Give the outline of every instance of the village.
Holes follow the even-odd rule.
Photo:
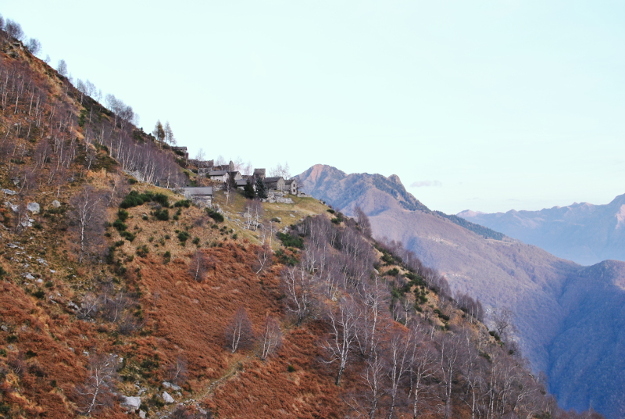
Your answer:
[[[264,202],[293,203],[289,196],[305,196],[300,190],[296,179],[291,177],[286,178],[282,176],[267,176],[266,168],[254,168],[252,174],[244,174],[235,168],[235,164],[231,161],[227,164],[215,164],[215,160],[189,159],[187,147],[174,147],[170,148],[179,156],[184,159],[188,167],[197,169],[197,175],[194,186],[188,186],[176,189],[195,204],[204,207],[211,207],[215,191],[223,190],[227,194],[238,191],[250,199],[257,198]]]

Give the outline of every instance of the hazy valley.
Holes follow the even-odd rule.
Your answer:
[[[625,260],[625,195],[619,195],[607,205],[595,205],[587,203],[578,203],[563,207],[557,207],[535,211],[518,211],[512,210],[505,213],[481,213],[468,210],[457,214],[462,218],[498,231],[529,244],[538,246],[562,258],[572,260],[583,265],[591,265],[606,259]]]
[[[611,417],[620,417],[624,386],[621,375],[613,372],[623,370],[625,356],[622,330],[618,327],[624,320],[623,305],[625,294],[622,287],[625,270],[625,262],[609,261],[586,267],[556,257],[537,247],[528,245],[474,225],[467,225],[457,218],[430,211],[406,191],[397,177],[365,174],[346,174],[333,167],[317,165],[298,176],[308,193],[351,215],[358,205],[370,218],[374,236],[402,242],[427,265],[435,268],[445,275],[454,291],[467,293],[493,309],[509,308],[514,314],[520,345],[535,367],[547,373],[550,387],[566,407],[581,409],[591,406]]]

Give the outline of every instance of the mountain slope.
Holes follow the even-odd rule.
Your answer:
[[[594,264],[606,259],[625,260],[625,194],[616,197],[611,203],[603,205],[594,205],[587,203],[578,203],[563,207],[557,207],[535,211],[518,211],[512,210],[505,213],[480,213],[467,210],[457,215],[469,221],[500,231],[509,236],[540,247],[562,258],[572,260],[583,265]]]
[[[251,201],[235,191],[216,191],[211,209],[195,205],[177,192],[154,184],[174,186],[200,180],[189,170],[184,173],[167,147],[76,90],[69,81],[27,52],[21,43],[0,30],[0,195],[4,199],[0,211],[0,418],[142,417],[177,418],[282,418],[407,417],[450,418],[561,415],[539,380],[529,374],[522,359],[509,352],[481,323],[479,305],[466,297],[461,308],[444,292],[443,281],[413,256],[373,241],[362,226],[308,197],[293,197],[291,204]],[[419,208],[419,203],[391,180],[377,179],[377,187],[394,193],[402,208]]]
[[[392,195],[376,187],[372,178],[380,175],[356,174],[347,175],[332,167],[317,165],[298,176],[305,191],[350,214],[357,205],[369,216],[375,237],[401,241],[418,255],[426,265],[436,268],[447,277],[453,290],[470,293],[491,308],[508,308],[513,311],[521,346],[535,367],[548,373],[550,386],[565,406],[578,408],[590,406],[613,417],[618,417],[616,400],[621,400],[625,388],[615,374],[608,378],[596,376],[592,370],[594,361],[574,348],[593,347],[602,358],[603,365],[620,365],[621,343],[625,335],[622,330],[614,329],[613,337],[597,340],[592,334],[592,328],[601,322],[612,325],[615,321],[610,315],[620,315],[618,302],[622,295],[622,274],[625,270],[625,263],[612,262],[609,270],[602,270],[601,266],[585,268],[572,262],[560,259],[539,248],[510,239],[496,240],[485,238],[427,210],[407,210],[393,198],[404,194],[399,191]],[[577,365],[576,370],[561,367],[564,358],[568,365]],[[581,303],[586,311],[582,312],[578,308]],[[573,339],[577,343],[573,346],[569,345]],[[604,392],[603,385],[611,388]],[[395,185],[404,190],[396,180]],[[332,183],[325,183],[327,179],[332,179]]]

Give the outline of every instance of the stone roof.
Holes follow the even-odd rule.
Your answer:
[[[213,188],[211,187],[184,187],[186,188],[182,188],[186,197],[193,196],[208,196],[208,195],[212,196],[213,194]]]

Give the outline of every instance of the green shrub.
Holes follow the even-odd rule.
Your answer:
[[[33,296],[39,299],[44,299],[45,297],[45,292],[42,290],[38,290],[32,293]]]
[[[187,243],[185,242],[189,239],[190,235],[188,232],[184,231],[180,231],[177,235],[178,238],[181,243]]]
[[[399,274],[399,270],[397,268],[393,268],[385,273],[384,275],[391,276],[398,276]]]
[[[118,219],[116,219],[112,226],[120,232],[127,230],[127,226],[122,220]]]
[[[223,215],[216,211],[210,208],[206,208],[207,215],[212,218],[215,222],[219,223],[224,221],[224,219]]]
[[[123,222],[127,220],[129,216],[129,214],[126,210],[122,209],[119,209],[117,215],[118,215],[118,219]]]
[[[150,201],[159,203],[164,207],[169,207],[169,202],[167,196],[161,193],[155,193],[147,191],[142,194],[136,191],[131,191],[124,199],[120,205],[121,208],[125,209],[141,205],[145,203]]]
[[[166,209],[159,209],[161,210],[156,210],[154,214],[158,221],[159,220],[164,221],[168,221],[169,219],[169,211]]]
[[[282,242],[285,247],[290,247],[302,249],[304,248],[304,242],[302,237],[296,236],[290,234],[279,232],[277,234],[278,239]]]
[[[191,200],[180,200],[182,201],[177,201],[174,205],[174,207],[183,207],[188,208],[190,207],[192,203]]]
[[[145,257],[148,255],[149,251],[147,245],[141,245],[143,246],[139,246],[136,250],[136,254],[140,257]]]
[[[123,231],[119,234],[130,242],[132,242],[136,237],[136,235],[128,231]]]

